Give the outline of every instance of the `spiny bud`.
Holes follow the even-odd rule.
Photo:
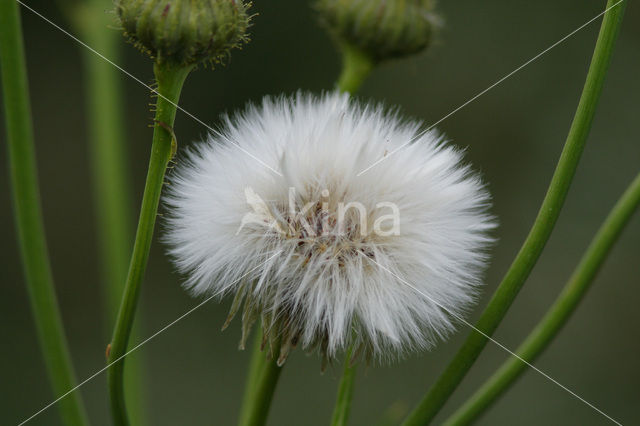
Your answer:
[[[251,17],[246,13],[250,3],[245,4],[242,0],[116,0],[116,11],[125,34],[139,49],[148,54],[160,64],[165,63],[188,66],[206,61],[217,62],[233,48],[239,46],[247,40],[246,32]]]
[[[376,62],[387,59],[405,56],[419,52],[429,45],[435,24],[436,18],[432,11],[435,0],[316,0],[316,8],[320,14],[322,23],[327,27],[340,42],[346,43],[362,51]]]

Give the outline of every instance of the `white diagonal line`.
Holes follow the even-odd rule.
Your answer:
[[[104,367],[85,379],[74,387],[54,400],[32,415],[21,422],[18,426],[22,426],[75,391],[79,388],[93,379],[108,369],[114,364],[120,361],[131,353],[138,349],[198,309],[220,294],[220,292],[216,292],[198,304],[139,343],[124,354],[108,364]],[[271,256],[266,260],[250,270],[235,281],[231,285],[236,284],[252,272],[266,264],[274,258],[282,253],[282,249]]]
[[[434,127],[491,90],[596,20],[625,0],[620,0],[533,57],[482,91],[477,94],[408,141],[365,169],[358,173],[359,176],[416,140]],[[449,311],[441,305],[399,276],[374,260],[369,258],[368,259],[395,277],[421,295],[513,356],[537,372],[617,425],[621,425],[620,423],[586,400],[491,337],[458,315]],[[73,392],[105,371],[115,363],[119,362],[125,357],[153,339],[207,303],[218,295],[217,292],[192,308],[135,346],[118,358],[93,374],[65,393],[20,423],[19,426],[25,424]],[[85,43],[20,0],[15,0],[22,6],[41,18],[54,27],[152,92],[161,97],[191,118],[211,131],[216,133],[214,129],[176,103],[167,98],[156,90]],[[282,174],[231,140],[230,142],[262,165],[281,177]],[[239,278],[236,282],[281,253],[278,252],[262,263]]]
[[[455,313],[450,311],[414,286],[387,268],[376,261],[368,257],[365,257],[368,259],[379,267],[392,275],[406,285],[455,318],[471,328],[526,365],[582,402],[612,422],[620,426],[622,426],[620,423],[564,385],[559,382],[512,351],[505,346],[470,323],[460,316]]]
[[[157,91],[157,90],[144,82],[140,79],[112,61],[75,36],[58,25],[40,13],[24,3],[20,0],[16,0],[19,4],[39,17],[90,51],[116,68],[120,71],[140,84],[149,90],[174,106],[179,110],[209,130],[214,133],[218,133],[217,131],[189,112]],[[282,176],[282,174],[255,156],[232,140],[228,141],[253,159],[279,176]]]
[[[533,62],[589,25],[612,9],[620,4],[624,0],[620,0],[603,11],[553,44],[536,55],[477,94],[444,116],[424,130],[399,147],[388,153],[380,159],[358,173],[357,176],[360,176],[369,170],[418,139],[430,130],[442,122],[482,96]]]

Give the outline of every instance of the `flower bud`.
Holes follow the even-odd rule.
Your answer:
[[[316,7],[320,14],[322,23],[329,29],[339,42],[346,43],[362,51],[369,56],[376,62],[387,59],[401,57],[419,52],[429,45],[435,24],[437,20],[432,11],[435,0],[317,0]]]
[[[125,34],[140,50],[149,54],[158,64],[167,63],[187,66],[206,61],[217,62],[233,48],[239,46],[247,40],[246,31],[249,25],[250,17],[247,13],[249,5],[240,0],[116,0],[116,11]]]

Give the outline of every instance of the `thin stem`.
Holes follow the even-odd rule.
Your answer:
[[[166,169],[175,149],[175,142],[172,130],[176,112],[176,105],[185,79],[192,67],[174,67],[156,64],[154,70],[159,92],[162,96],[157,97],[154,133],[148,171],[133,252],[121,305],[118,315],[110,348],[109,362],[108,379],[113,421],[116,426],[129,424],[124,397],[123,380],[124,356],[126,352],[129,337],[133,323],[138,298],[148,259],[158,207]]]
[[[28,292],[39,340],[54,395],[65,394],[77,384],[58,306],[47,249],[39,193],[35,152],[24,50],[18,4],[14,1],[0,1],[0,66],[2,77],[9,157],[9,166],[18,239]],[[72,393],[60,401],[59,408],[63,422],[67,425],[87,425],[88,421],[79,393]]]
[[[340,48],[342,55],[342,70],[337,83],[338,90],[341,92],[347,92],[354,95],[359,89],[370,73],[375,65],[371,58],[361,51],[345,43],[341,43]],[[332,425],[336,426],[340,425],[342,426],[347,424],[351,403],[356,372],[356,366],[349,366],[352,353],[352,348],[350,347],[346,355],[344,368],[342,377],[339,385],[337,398],[332,418]]]
[[[372,60],[362,52],[342,42],[340,49],[343,61],[342,70],[337,83],[338,90],[342,92],[348,92],[352,94],[356,92],[370,73],[374,65]],[[252,355],[242,403],[240,411],[239,422],[240,425],[247,425],[249,421],[249,417],[253,409],[254,394],[256,383],[260,378],[259,374],[261,369],[264,364],[264,356],[260,349],[261,343],[261,339],[258,335],[252,351]]]
[[[239,424],[241,426],[261,426],[265,424],[267,419],[273,396],[282,368],[277,365],[279,354],[280,343],[277,341],[273,348],[274,352],[270,359],[266,360],[262,365],[259,380],[253,384],[252,396],[252,400]]]
[[[86,79],[85,88],[89,126],[89,142],[94,200],[100,262],[100,273],[105,304],[105,329],[110,333],[115,323],[125,284],[133,240],[133,227],[130,182],[123,117],[125,115],[121,80],[114,67],[87,49],[82,48]],[[86,42],[99,52],[117,63],[121,55],[121,34],[108,26],[113,23],[113,17],[103,11],[113,6],[113,0],[88,0],[66,9],[71,20]],[[126,363],[125,380],[132,420],[135,425],[145,424],[142,370],[142,360],[138,356]],[[134,326],[133,337],[137,334]]]
[[[509,308],[539,257],[552,231],[564,202],[587,138],[621,23],[626,1],[612,8],[605,14],[598,37],[582,94],[563,150],[545,197],[532,228],[523,245],[502,281],[476,324],[477,328],[488,336],[492,335]],[[464,377],[482,351],[488,340],[483,334],[473,331],[435,384],[405,421],[404,426],[424,425],[429,423],[439,411]],[[607,7],[611,7],[620,0],[608,0]]]
[[[338,90],[344,92],[355,93],[359,88],[369,74],[373,66],[373,62],[365,54],[354,48],[346,44],[342,43],[340,49],[342,56],[342,70],[337,83]],[[259,379],[260,381],[260,372],[264,365],[264,355],[260,349],[262,340],[258,333],[252,349],[252,355],[242,403],[240,411],[239,421],[239,425],[248,425],[254,409],[255,391]]]
[[[244,393],[239,416],[239,424],[242,425],[247,424],[251,410],[251,406],[255,398],[255,391],[266,361],[264,352],[261,350],[262,342],[262,334],[259,329],[255,332],[254,342],[251,351],[251,356],[245,387],[245,393]]]
[[[568,320],[588,290],[593,280],[621,233],[640,203],[640,173],[634,180],[613,208],[595,236],[569,280],[556,300],[540,322],[516,351],[517,355],[528,362],[533,362],[546,348]],[[446,425],[462,425],[469,424],[484,412],[501,395],[515,382],[526,369],[526,365],[516,357],[510,357],[484,384],[474,395],[447,420]]]
[[[331,425],[334,426],[346,426],[348,423],[348,419],[350,412],[351,404],[353,393],[354,384],[356,376],[356,366],[351,364],[352,352],[352,348],[350,348],[345,357],[343,374],[339,385],[337,399],[332,418]]]
[[[372,59],[360,50],[346,43],[340,43],[340,49],[342,56],[342,70],[338,80],[337,87],[342,92],[355,93],[360,87],[373,69],[374,63]]]

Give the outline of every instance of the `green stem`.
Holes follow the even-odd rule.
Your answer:
[[[338,89],[343,92],[355,93],[370,73],[374,65],[371,59],[360,51],[344,43],[340,43],[343,61],[341,74],[339,77],[337,84]],[[261,340],[259,334],[252,350],[252,355],[242,403],[240,412],[239,423],[241,425],[249,424],[249,418],[253,409],[252,405],[255,398],[254,392],[255,392],[256,383],[259,379],[260,370],[264,364],[264,356],[260,350]]]
[[[176,111],[176,106],[185,78],[193,67],[175,67],[155,64],[154,71],[160,95],[157,100],[154,132],[148,171],[133,252],[120,308],[118,315],[110,348],[108,378],[112,414],[114,425],[129,425],[125,403],[123,381],[124,357],[133,323],[138,298],[149,254],[160,196],[167,166],[175,150],[175,142],[172,132]]]
[[[54,395],[58,396],[67,393],[77,384],[58,306],[46,244],[37,176],[37,170],[24,50],[18,4],[13,0],[0,1],[0,67],[2,76],[9,156],[9,166],[18,239],[29,297],[41,347]],[[64,425],[87,425],[88,421],[79,393],[72,393],[60,401],[59,408]]]
[[[277,365],[279,354],[280,343],[278,341],[273,348],[275,352],[270,359],[264,361],[261,370],[260,376],[258,381],[253,383],[252,390],[249,391],[252,393],[252,401],[243,411],[243,415],[238,426],[261,426],[265,424],[267,419],[273,396],[282,368]]]
[[[130,220],[132,210],[130,188],[130,178],[127,165],[124,127],[122,118],[124,113],[121,84],[115,69],[108,63],[90,51],[83,48],[83,57],[86,76],[86,97],[89,122],[89,141],[91,153],[97,222],[101,261],[101,271],[105,284],[109,325],[114,324],[120,303],[129,264],[133,226]],[[120,35],[117,31],[109,30],[101,18],[108,5],[112,5],[112,0],[90,0],[85,4],[78,5],[76,24],[84,40],[102,54],[116,62],[120,55]]]
[[[351,404],[353,393],[354,384],[356,376],[356,365],[350,365],[352,354],[352,348],[349,348],[345,357],[343,374],[339,385],[337,399],[332,418],[331,425],[334,426],[346,426],[348,423],[348,419],[350,412]]]
[[[357,48],[353,47],[346,43],[341,43],[340,47],[343,62],[342,66],[342,70],[337,83],[338,90],[341,92],[347,92],[354,95],[359,89],[370,73],[375,65],[371,58]],[[332,418],[332,425],[346,425],[348,421],[356,371],[355,366],[351,367],[349,366],[352,350],[350,347],[345,360],[345,365],[338,391],[337,399]]]
[[[346,43],[340,43],[340,49],[342,56],[342,70],[338,80],[337,87],[342,92],[355,93],[360,87],[373,69],[374,63],[372,59],[360,50]]]
[[[422,425],[427,424],[433,419],[464,377],[482,351],[488,340],[486,336],[491,336],[501,321],[537,261],[552,231],[560,212],[576,169],[588,135],[610,60],[614,44],[619,31],[626,1],[609,10],[604,16],[583,90],[565,145],[545,197],[532,228],[517,256],[475,326],[485,335],[474,331],[469,335],[461,348],[440,377],[423,399],[405,421],[404,426]],[[611,7],[620,0],[608,0],[607,8]]]
[[[85,87],[89,125],[89,144],[93,177],[93,189],[100,262],[100,272],[105,303],[105,328],[110,333],[115,323],[123,292],[132,248],[133,230],[130,182],[123,117],[125,112],[122,96],[122,87],[118,72],[113,66],[87,49],[82,48],[86,79]],[[109,27],[114,17],[103,12],[113,6],[113,0],[88,0],[67,9],[70,19],[87,43],[107,58],[118,63],[121,56],[121,34]],[[140,358],[136,357],[127,363],[125,375],[125,386],[133,423],[137,425],[145,424],[144,387],[142,377],[143,366]],[[131,338],[137,335],[135,326]]]
[[[251,405],[255,398],[255,391],[266,361],[264,352],[261,350],[262,342],[262,334],[259,327],[255,334],[254,341],[251,351],[252,351],[245,387],[245,393],[244,393],[239,416],[239,424],[242,425],[247,424],[251,409]]]
[[[517,355],[528,362],[532,362],[542,353],[568,320],[588,290],[593,280],[621,233],[640,203],[640,175],[639,173],[614,207],[598,231],[566,285],[552,306],[541,321],[529,335],[517,350]],[[462,425],[469,424],[486,410],[502,394],[507,390],[526,369],[526,364],[516,357],[510,357],[474,395],[447,420],[446,425]]]

